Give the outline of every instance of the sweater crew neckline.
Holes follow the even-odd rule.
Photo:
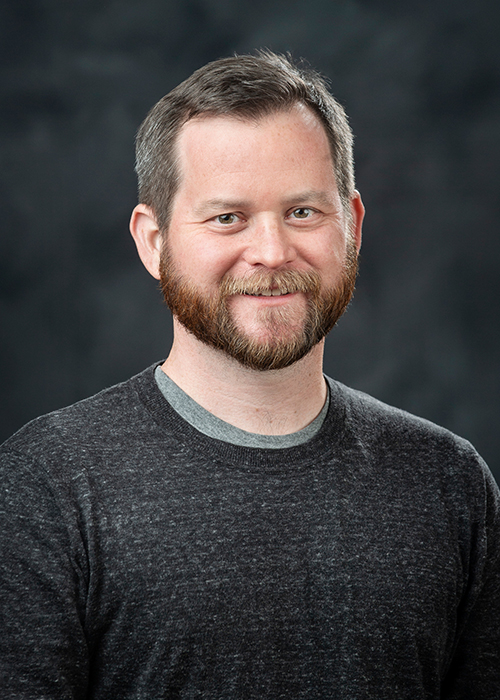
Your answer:
[[[219,418],[204,408],[178,386],[158,365],[155,370],[155,380],[164,397],[179,415],[192,426],[205,435],[235,445],[265,449],[283,449],[305,443],[314,437],[320,430],[328,411],[330,390],[327,383],[327,395],[323,407],[319,413],[310,423],[300,430],[288,434],[278,435],[258,434],[241,429]]]
[[[175,434],[178,442],[195,451],[203,450],[208,459],[225,462],[230,461],[246,469],[251,468],[283,471],[291,468],[300,469],[316,463],[319,456],[339,449],[344,437],[345,423],[345,403],[339,396],[340,390],[336,382],[325,375],[329,390],[330,400],[321,426],[317,432],[305,442],[292,446],[280,448],[268,448],[244,446],[207,436],[191,425],[171,406],[161,391],[155,378],[155,371],[163,362],[157,362],[131,380],[143,404],[158,425],[167,431]]]

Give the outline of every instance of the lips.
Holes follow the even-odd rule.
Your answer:
[[[245,292],[244,295],[249,296],[263,296],[268,297],[273,296],[273,297],[286,295],[290,293],[286,291],[282,291],[278,289],[266,289],[268,290],[263,290],[256,293],[249,293]]]

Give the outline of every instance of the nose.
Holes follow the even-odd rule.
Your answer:
[[[246,262],[253,266],[261,265],[270,269],[277,269],[286,265],[292,262],[296,259],[297,255],[290,232],[286,230],[286,225],[275,217],[268,216],[256,222],[249,231],[249,243],[244,255]]]

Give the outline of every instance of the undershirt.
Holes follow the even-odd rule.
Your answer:
[[[305,443],[314,437],[320,430],[327,414],[330,400],[330,393],[327,384],[327,397],[321,411],[313,421],[302,429],[293,433],[282,435],[264,435],[245,431],[222,420],[215,416],[195,401],[187,394],[158,366],[155,371],[155,379],[161,392],[176,412],[191,425],[206,436],[239,446],[266,449],[280,449],[292,447]]]

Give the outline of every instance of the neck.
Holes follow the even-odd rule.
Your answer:
[[[170,354],[161,369],[185,392],[204,408],[219,418],[243,430],[264,435],[281,435],[298,431],[313,421],[320,412],[326,398],[326,384],[322,373],[323,343],[317,344],[305,358],[282,370],[259,371],[246,368],[225,354],[201,343],[174,320],[174,341]]]

